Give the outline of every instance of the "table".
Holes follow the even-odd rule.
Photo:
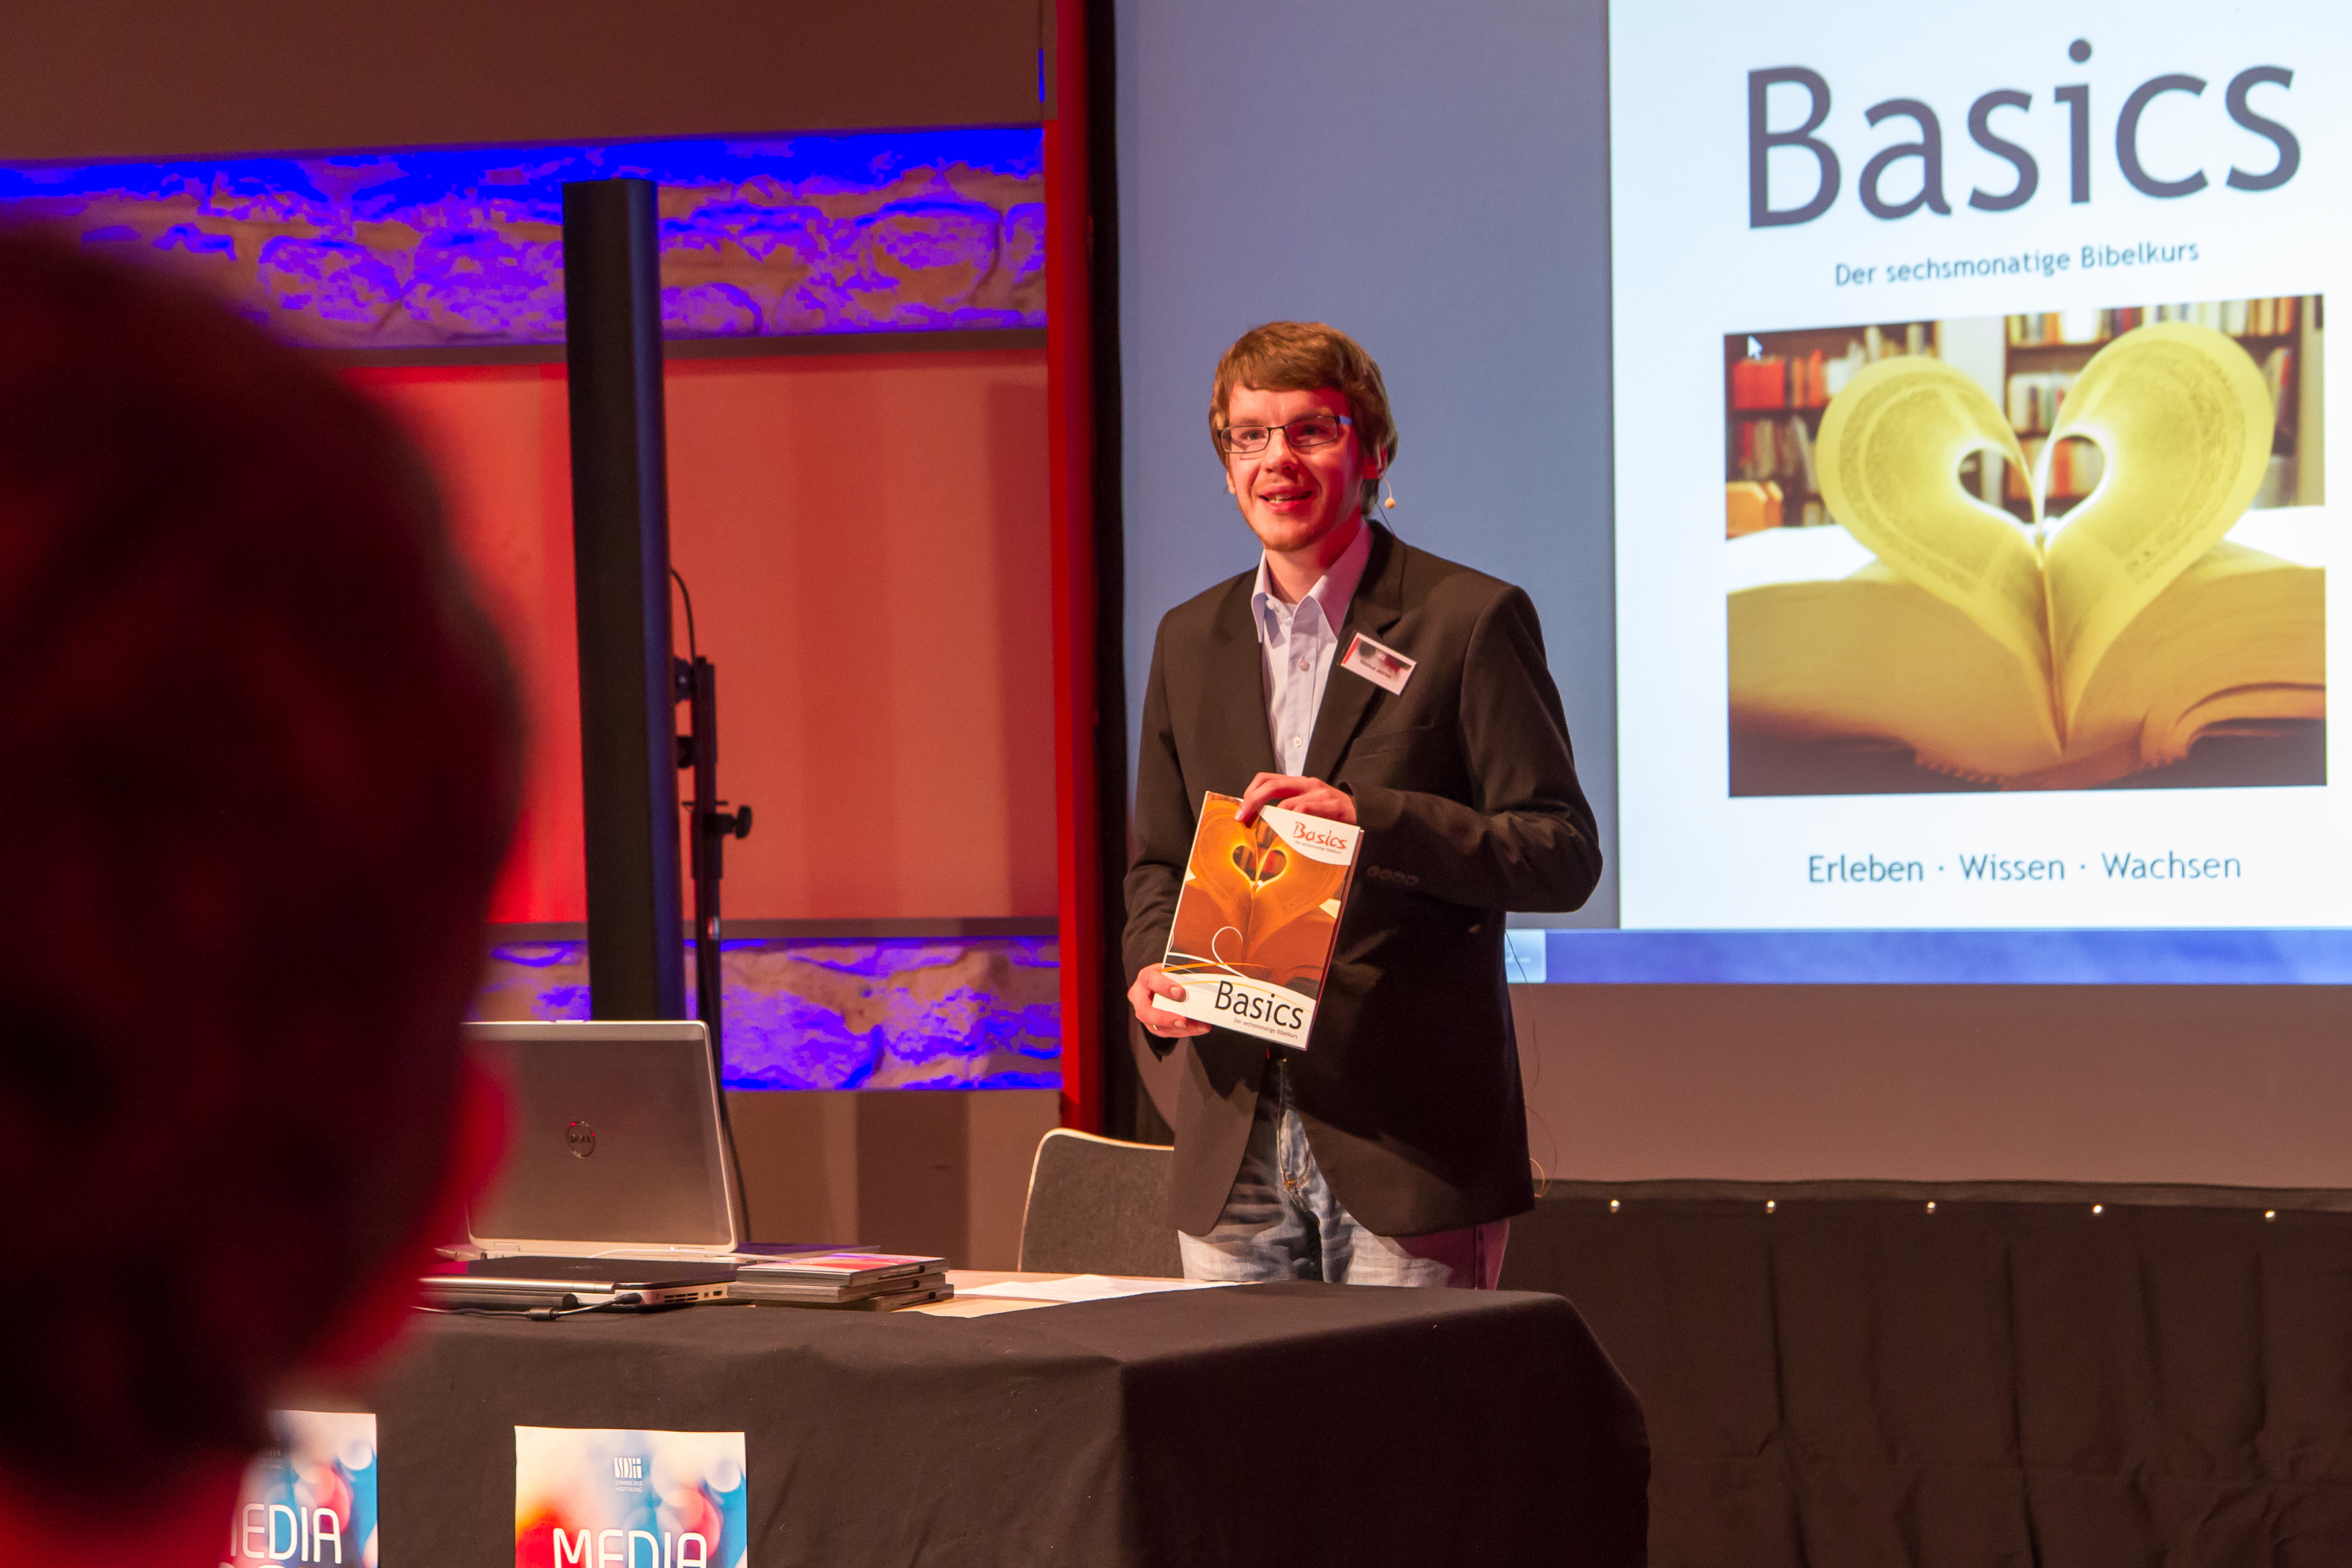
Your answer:
[[[723,1307],[539,1322],[459,1317],[431,1319],[378,1393],[385,1561],[394,1568],[509,1568],[513,1562],[512,1429],[516,1425],[745,1432],[750,1481],[751,1568],[901,1564],[1551,1563],[1632,1568],[1643,1561],[1648,1459],[1639,1406],[1572,1307],[1556,1296],[1294,1284],[1182,1292],[980,1315]]]

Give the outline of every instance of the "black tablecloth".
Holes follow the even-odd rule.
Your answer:
[[[1914,1564],[2128,1565],[2352,1563],[2352,1215],[2290,1207],[2303,1194],[2215,1196],[2091,1187],[1979,1189],[1924,1187],[1864,1196],[1759,1186],[1738,1193],[1564,1184],[1513,1228],[1505,1283],[1559,1290],[1576,1302],[1643,1400],[1654,1450],[1652,1556],[1660,1568],[1885,1568]]]
[[[1630,1568],[1643,1561],[1647,1458],[1639,1407],[1572,1308],[1554,1296],[1290,1284],[1171,1293],[967,1319],[731,1307],[540,1322],[436,1318],[379,1396],[383,1557],[389,1568],[508,1568],[513,1562],[514,1426],[745,1432],[752,1568],[900,1564],[1557,1563]]]

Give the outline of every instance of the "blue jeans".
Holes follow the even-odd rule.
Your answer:
[[[1378,1236],[1354,1218],[1334,1196],[1313,1157],[1299,1117],[1290,1099],[1287,1073],[1276,1065],[1261,1090],[1244,1155],[1218,1221],[1205,1236],[1177,1234],[1186,1279],[1264,1281],[1304,1279],[1354,1284],[1494,1289],[1508,1236],[1508,1219],[1404,1239]]]

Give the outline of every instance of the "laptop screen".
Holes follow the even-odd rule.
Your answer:
[[[489,1251],[585,1252],[626,1249],[697,1248],[723,1251],[741,1240],[740,1212],[706,1032],[700,1022],[469,1024],[470,1046],[510,1085],[513,1113],[507,1159],[487,1198],[469,1213],[469,1231],[476,1243]]]

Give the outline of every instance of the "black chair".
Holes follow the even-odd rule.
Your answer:
[[[1182,1272],[1174,1230],[1165,1216],[1172,1152],[1168,1146],[1129,1143],[1058,1128],[1042,1138],[1034,1162],[1022,1234],[1019,1268],[1024,1271],[1176,1278]]]

